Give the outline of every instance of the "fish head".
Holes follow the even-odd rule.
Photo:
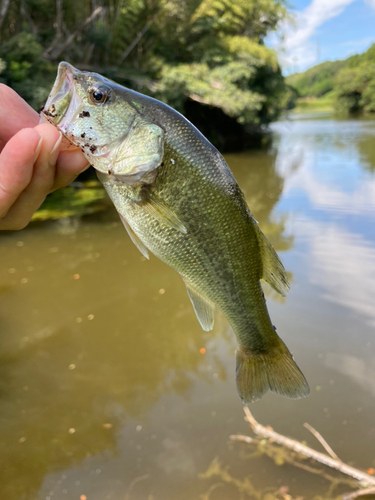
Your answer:
[[[46,103],[41,113],[47,120],[58,128],[70,142],[81,148],[88,161],[99,171],[106,174],[113,174],[136,181],[155,168],[161,163],[163,154],[163,132],[157,125],[147,122],[139,112],[139,104],[132,100],[129,90],[98,74],[79,70],[75,68],[66,62],[60,62],[56,80]],[[150,148],[150,155],[146,152]]]

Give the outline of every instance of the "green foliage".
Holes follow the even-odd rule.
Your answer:
[[[211,70],[207,64],[202,64],[180,65],[173,67],[168,66],[163,69],[162,76],[157,88],[161,99],[169,103],[174,107],[183,111],[185,101],[187,97],[198,102],[220,108],[229,116],[237,118],[240,123],[250,122],[259,123],[258,113],[266,97],[248,89],[248,83],[254,69],[239,62],[233,61],[225,65],[221,65]]]
[[[287,85],[285,91],[282,96],[281,101],[281,105],[282,109],[286,110],[290,110],[294,108],[295,108],[298,97],[298,91],[294,88],[291,86]]]
[[[4,61],[5,68],[3,70],[1,76],[2,81],[10,86],[16,91],[35,108],[39,107],[45,102],[54,79],[55,71],[55,65],[42,56],[43,47],[38,41],[36,35],[22,31],[0,46],[0,55]]]
[[[97,182],[87,182],[81,189],[77,189],[71,186],[55,191],[48,196],[42,206],[33,216],[32,220],[36,221],[55,220],[73,216],[77,217],[97,212],[106,208],[105,203],[99,203],[105,199],[105,192],[101,185]]]
[[[312,96],[319,97],[333,90],[335,78],[337,73],[344,65],[344,61],[327,61],[309,69],[305,72],[288,76],[286,79],[287,84],[295,88],[298,92],[300,97]]]
[[[274,30],[287,13],[285,0],[153,0],[104,0],[92,3],[103,7],[96,12],[91,2],[78,2],[71,0],[14,0],[10,4],[0,35],[0,57],[6,65],[0,67],[2,81],[13,87],[36,109],[44,103],[54,79],[57,62],[66,59],[81,69],[97,71],[128,86],[157,97],[185,112],[189,101],[216,108],[242,125],[260,127],[278,117],[286,97],[286,87],[274,52],[264,46],[263,40],[270,31]]]
[[[338,102],[341,108],[350,112],[357,112],[361,111],[370,112],[375,112],[375,63],[370,64],[363,62],[356,67],[348,67],[341,70],[338,74],[336,78],[335,86]]]
[[[337,109],[348,112],[375,112],[375,43],[367,51],[362,54],[352,56],[345,60],[329,62],[325,62],[307,70],[306,72],[292,75],[286,78],[287,84],[294,88],[298,93],[301,98],[307,98],[306,102],[308,103],[309,98],[319,98],[334,94],[335,96]],[[303,105],[304,100],[300,99],[299,105]]]

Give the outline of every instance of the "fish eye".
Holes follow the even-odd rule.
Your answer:
[[[109,96],[109,89],[102,87],[98,87],[100,88],[94,88],[90,89],[89,93],[90,99],[93,103],[98,104],[102,104],[106,102],[108,100]]]

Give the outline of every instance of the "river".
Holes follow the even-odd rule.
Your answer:
[[[235,340],[225,318],[217,312],[213,333],[200,330],[182,281],[175,272],[152,256],[147,262],[132,243],[112,208],[96,215],[32,224],[25,231],[1,234],[0,293],[0,497],[9,500],[225,500],[241,498],[233,478],[243,482],[246,476],[261,496],[284,485],[292,496],[326,495],[329,481],[289,465],[279,466],[265,455],[249,457],[254,448],[228,443],[229,434],[250,434],[235,387]],[[317,428],[341,459],[365,470],[375,465],[375,120],[336,120],[329,116],[300,116],[273,124],[273,143],[265,150],[225,155],[254,215],[279,254],[289,274],[292,288],[285,300],[266,289],[270,317],[310,383],[311,397],[296,402],[270,393],[250,407],[258,421],[319,449],[320,445],[303,426],[304,421]],[[230,482],[216,475],[220,466],[229,470]]]

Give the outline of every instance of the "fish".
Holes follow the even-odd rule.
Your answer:
[[[309,386],[288,348],[276,332],[268,312],[260,280],[264,280],[284,297],[288,291],[289,285],[285,269],[275,251],[262,232],[246,203],[244,196],[222,155],[184,116],[164,103],[118,84],[96,73],[80,71],[66,62],[60,62],[53,88],[42,111],[43,116],[60,130],[69,141],[81,149],[93,167],[114,205],[131,239],[144,257],[149,258],[149,251],[181,274],[198,320],[204,331],[213,329],[215,308],[221,310],[235,333],[238,345],[236,356],[236,382],[239,395],[245,405],[256,401],[269,391],[295,399],[309,395]]]

